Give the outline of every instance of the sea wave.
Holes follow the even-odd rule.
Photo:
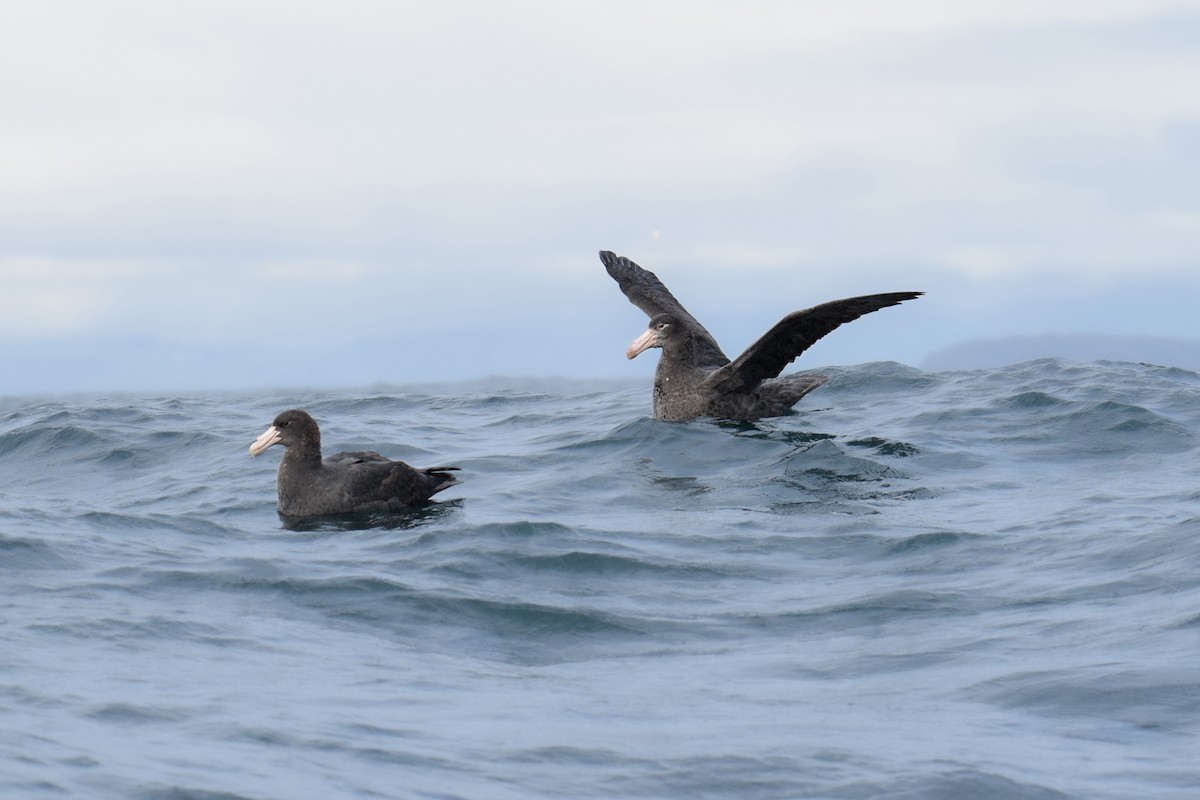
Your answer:
[[[1190,798],[1200,777],[1193,755],[1197,719],[1195,633],[1200,624],[1200,375],[1140,364],[1043,360],[990,371],[927,372],[892,363],[829,368],[830,381],[786,417],[750,422],[661,423],[650,417],[649,386],[375,387],[369,390],[179,397],[87,397],[7,402],[0,412],[0,601],[8,646],[0,656],[0,791],[22,797],[262,798],[267,797],[803,797]],[[252,460],[245,447],[283,408],[307,407],[321,422],[326,451],[371,449],[421,465],[456,464],[464,482],[411,512],[287,520],[275,512],[275,451]]]

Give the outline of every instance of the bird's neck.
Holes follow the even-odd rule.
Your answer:
[[[666,341],[662,346],[662,352],[659,363],[670,362],[674,364],[692,366],[698,363],[697,345],[694,339],[689,336],[680,336]]]
[[[292,469],[315,469],[320,467],[322,460],[319,442],[314,446],[309,441],[287,447],[281,460],[281,468],[285,463]]]
[[[685,339],[671,342],[663,347],[656,371],[655,388],[660,392],[679,391],[689,389],[703,380],[707,373],[704,369],[697,365],[694,343],[689,339]]]

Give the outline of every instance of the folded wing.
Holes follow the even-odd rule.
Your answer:
[[[367,459],[360,461],[343,462],[349,467],[348,481],[343,485],[345,493],[359,503],[368,502],[386,502],[396,500],[405,505],[414,505],[424,501],[438,491],[459,482],[446,472],[414,468],[401,461]]]
[[[330,456],[325,459],[327,464],[350,464],[368,462],[390,462],[391,460],[374,451],[356,451],[352,452],[341,452]]]

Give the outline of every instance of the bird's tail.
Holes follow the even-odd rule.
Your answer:
[[[828,376],[816,374],[796,374],[779,378],[771,381],[773,398],[778,401],[780,409],[779,413],[784,413],[808,393],[821,386],[828,380]]]
[[[438,481],[433,490],[433,494],[455,485],[463,482],[450,473],[455,472],[461,469],[453,466],[438,466],[421,469],[421,472]]]

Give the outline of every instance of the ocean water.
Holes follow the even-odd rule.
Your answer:
[[[1024,800],[1200,797],[1200,374],[1159,366],[1041,360],[996,370],[929,373],[889,362],[841,368],[791,416],[754,423],[659,423],[649,418],[649,385],[556,383],[183,396],[0,399],[0,797],[207,800],[335,798],[975,798]],[[407,515],[336,518],[286,526],[273,507],[278,448],[252,460],[245,448],[281,409],[306,407],[323,426],[326,452],[372,448],[417,465],[458,464],[464,483]]]

